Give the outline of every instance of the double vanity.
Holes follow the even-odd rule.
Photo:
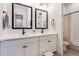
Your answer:
[[[3,56],[39,56],[43,55],[43,53],[47,51],[56,52],[57,46],[57,33],[48,33],[46,34],[36,34],[26,35],[22,35],[10,36],[12,35],[2,36],[0,38],[0,55]]]
[[[15,33],[14,35],[12,31],[9,35],[8,32],[9,31],[4,32],[7,34],[3,34],[3,32],[0,36],[0,55],[3,56],[40,56],[44,55],[44,53],[48,51],[52,52],[56,52],[57,48],[57,37],[58,37],[57,33],[52,33],[54,32],[49,30],[46,32],[51,31],[48,33],[44,32],[44,29],[48,29],[48,12],[47,10],[43,10],[38,8],[31,9],[33,8],[32,6],[28,6],[23,4],[17,3],[12,3],[12,9],[11,7],[12,13],[12,30],[14,29],[18,30],[16,29],[20,29],[24,30],[21,32],[23,33],[18,35],[16,34],[18,33],[14,32]],[[8,27],[9,29],[8,21],[9,21],[8,17],[9,18],[8,14],[7,14],[6,10],[5,13],[2,14],[5,14],[6,13],[5,17],[4,15],[4,20],[3,23],[4,21],[3,25],[5,26],[2,28],[6,30]],[[32,33],[30,34],[26,34],[25,31],[27,29],[32,29],[35,25],[35,29],[41,30],[41,34],[36,34],[34,29],[34,31],[33,35]],[[51,23],[51,28],[52,26],[55,30],[55,26],[54,19],[51,19],[53,20],[49,23]],[[31,24],[34,22],[33,20],[35,20],[35,23],[36,24]],[[6,16],[7,15],[7,21],[8,19],[7,23],[6,22]],[[34,15],[35,17],[35,19],[33,19]],[[35,12],[32,12],[33,9]],[[35,15],[31,14],[34,13],[35,13]],[[6,24],[8,25],[6,27],[5,23]]]

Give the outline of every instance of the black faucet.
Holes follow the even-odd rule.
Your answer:
[[[43,28],[41,31],[41,33],[44,33],[43,29],[44,30]]]
[[[24,35],[26,33],[23,28],[22,34]]]

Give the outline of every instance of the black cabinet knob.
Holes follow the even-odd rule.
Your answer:
[[[23,46],[23,48],[27,48],[27,44],[26,46]]]
[[[50,42],[51,42],[51,40],[47,41]]]

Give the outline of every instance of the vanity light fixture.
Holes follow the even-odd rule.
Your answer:
[[[44,7],[48,8],[49,4],[50,3],[40,3],[39,5],[43,7]]]

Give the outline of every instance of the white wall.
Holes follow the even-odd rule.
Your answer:
[[[3,8],[3,10],[7,10],[9,16],[9,25],[10,25],[10,28],[8,28],[8,30],[6,29],[6,32],[10,33],[11,34],[11,33],[17,33],[17,34],[21,34],[21,32],[22,30],[13,30],[11,29],[12,26],[11,24],[12,24],[12,17],[11,16],[13,15],[11,13],[13,11],[11,10],[11,4],[10,3],[7,4],[7,3],[6,4],[1,4],[1,7]],[[52,31],[52,32],[56,31],[56,29],[54,30],[53,26],[51,26],[51,21],[52,19],[55,19],[55,21],[57,16],[55,15],[55,10],[54,7],[56,4],[52,4],[52,5],[50,5],[50,7],[48,8],[48,14],[49,16],[48,16],[48,19],[49,21],[48,22],[50,23],[48,24],[48,29],[45,30],[47,33],[48,31]],[[33,7],[33,29],[35,29],[34,23],[35,24],[35,12],[34,11],[35,11],[35,9],[37,7],[38,4],[30,4]],[[30,32],[29,33],[32,33],[34,31],[30,29],[30,30],[26,30],[26,33]],[[36,33],[38,33],[38,32],[41,33],[40,30],[36,30]],[[2,9],[1,9],[1,13],[2,13]],[[0,27],[2,27],[2,25],[0,25]],[[51,7],[51,6],[53,6]],[[12,30],[10,31],[10,30]],[[3,7],[4,7],[4,8]],[[2,22],[2,21],[1,21]],[[2,29],[3,30],[3,29]],[[4,32],[4,31],[3,32]]]
[[[60,55],[63,55],[63,44],[62,31],[62,8],[61,4],[53,3],[52,5],[51,3],[48,9],[43,8],[41,9],[44,9],[48,11],[48,29],[45,30],[46,34],[48,32],[53,32],[51,33],[56,32],[58,33],[58,45],[57,50]],[[16,35],[14,34],[18,35],[22,33],[22,30],[18,29],[17,31],[17,29],[13,29],[11,28],[12,26],[12,12],[11,7],[12,9],[11,4],[12,3],[7,3],[5,4],[0,4],[0,13],[1,11],[0,16],[1,14],[0,19],[0,35],[5,35],[3,34],[8,35]],[[5,10],[8,12],[9,18],[9,22],[10,28],[4,30],[3,31],[2,24],[2,11]],[[34,26],[35,22],[35,8],[40,8],[42,7],[39,7],[37,3],[35,4],[28,4],[33,7],[33,20],[32,18],[33,22],[33,26],[32,24],[33,28],[34,29],[29,29],[29,31],[27,28],[26,32],[27,34],[30,33],[30,34],[33,33],[33,30],[37,31],[35,32],[37,33],[41,33],[41,30],[35,29],[35,25]],[[52,24],[51,26],[51,21],[53,19],[55,19],[56,26],[55,24],[56,28],[53,28]],[[3,9],[3,7],[4,7],[4,8]]]

